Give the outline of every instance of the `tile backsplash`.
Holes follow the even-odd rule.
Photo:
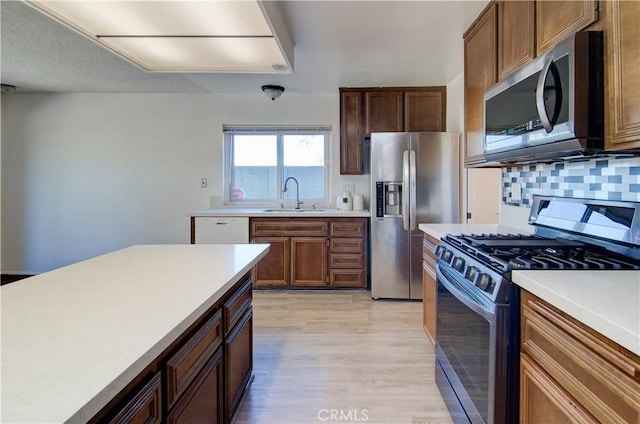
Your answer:
[[[533,164],[502,168],[502,199],[505,204],[524,207],[530,207],[533,194],[581,198],[619,200],[640,202],[640,157],[603,157],[582,161],[547,164]],[[521,200],[513,191],[521,186]]]

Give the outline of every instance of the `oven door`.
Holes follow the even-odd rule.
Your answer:
[[[507,374],[508,338],[507,333],[508,305],[493,303],[476,287],[447,265],[439,263],[437,269],[437,303],[436,368],[437,376],[436,381],[455,423],[463,423],[502,424],[507,422]]]

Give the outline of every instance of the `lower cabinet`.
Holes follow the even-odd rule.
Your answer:
[[[166,423],[171,424],[189,424],[199,422],[205,422],[213,424],[224,423],[223,414],[223,379],[222,350],[220,347],[216,352],[206,363],[196,378],[170,412],[167,417]]]
[[[523,290],[521,298],[521,331],[520,422],[524,424],[571,423],[640,423],[640,357],[618,345],[574,319],[566,315],[537,297]]]
[[[255,287],[268,288],[288,287],[305,288],[365,288],[367,283],[367,218],[252,218],[250,222],[250,239],[252,243],[271,243],[270,252],[254,268],[252,272]]]
[[[162,353],[99,413],[88,422],[95,423],[143,423],[148,424],[165,422],[169,424],[190,423],[224,424],[232,422],[251,380],[253,367],[252,279],[247,274],[236,285]]]
[[[322,287],[327,285],[327,241],[326,237],[292,237],[290,242],[291,244],[291,286],[298,287]]]
[[[436,282],[436,264],[437,260],[434,252],[439,242],[437,239],[425,233],[423,243],[423,327],[430,341],[435,345],[436,329],[436,293],[437,289]]]
[[[151,424],[160,423],[162,419],[161,394],[161,378],[160,373],[156,373],[143,387],[136,391],[129,401],[123,407],[116,411],[116,416],[107,422],[114,424],[132,423],[140,423]]]
[[[253,313],[252,308],[249,308],[242,319],[230,334],[226,337],[224,349],[225,390],[225,409],[227,412],[226,420],[230,422],[234,413],[239,405],[245,390],[251,379],[253,363],[253,328],[252,323]]]

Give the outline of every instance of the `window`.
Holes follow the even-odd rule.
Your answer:
[[[279,206],[286,200],[296,200],[296,185],[294,181],[287,182],[287,191],[283,193],[284,182],[289,177],[293,177],[299,182],[299,197],[308,203],[328,201],[327,183],[328,179],[329,138],[330,128],[262,128],[224,127],[224,155],[225,159],[224,196],[226,204],[254,204]]]

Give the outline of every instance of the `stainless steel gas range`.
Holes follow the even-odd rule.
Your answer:
[[[511,270],[551,270],[640,270],[640,203],[615,201],[534,196],[528,223],[535,225],[534,235],[512,234],[474,234],[446,235],[436,250],[437,262],[437,294],[436,381],[450,411],[455,423],[505,424],[518,422],[519,373],[519,288],[511,282]]]

